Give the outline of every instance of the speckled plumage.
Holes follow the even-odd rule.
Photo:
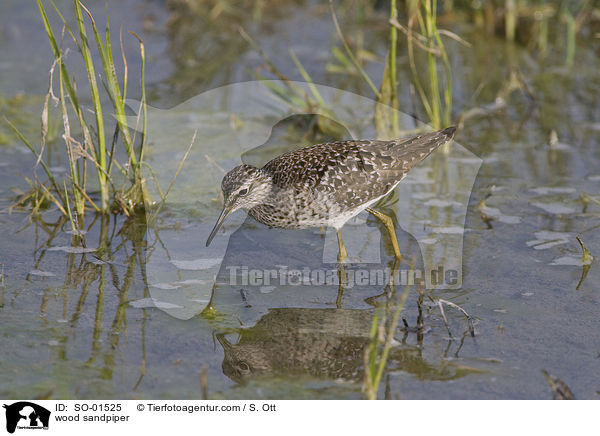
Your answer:
[[[351,140],[313,145],[278,156],[260,168],[244,165],[234,168],[223,179],[222,186],[225,202],[223,214],[217,222],[216,229],[228,214],[243,207],[256,220],[272,227],[289,228],[303,228],[319,226],[330,226],[340,230],[345,222],[387,194],[405,177],[409,170],[424,159],[437,148],[452,139],[456,128],[450,127],[439,131],[391,141],[365,140]],[[213,238],[215,230],[207,243]]]

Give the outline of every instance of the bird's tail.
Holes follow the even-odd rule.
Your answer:
[[[456,127],[452,126],[441,130],[423,134],[409,138],[401,139],[395,141],[394,150],[395,157],[403,161],[405,169],[408,170],[423,160],[440,146],[448,142],[453,138],[456,131]]]

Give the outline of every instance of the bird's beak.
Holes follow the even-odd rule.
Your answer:
[[[227,206],[225,206],[216,222],[216,223],[208,238],[206,242],[206,246],[208,247],[212,241],[214,237],[223,223],[226,217],[231,214],[232,210],[232,208]]]
[[[216,333],[216,338],[220,344],[221,344],[224,349],[229,349],[233,348],[233,345],[226,339],[225,334],[221,333],[217,334]]]

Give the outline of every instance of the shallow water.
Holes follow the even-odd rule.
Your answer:
[[[161,2],[128,1],[111,5],[111,28],[138,31],[146,43],[151,102],[148,158],[163,187],[168,185],[196,129],[200,135],[165,205],[155,220],[130,222],[121,217],[87,219],[86,251],[53,209],[32,222],[24,212],[0,213],[0,261],[4,266],[4,281],[0,291],[1,347],[0,396],[16,398],[201,398],[201,372],[205,367],[209,398],[362,398],[363,357],[376,304],[384,302],[384,284],[349,283],[341,295],[337,283],[320,285],[294,277],[281,284],[282,270],[336,272],[334,234],[318,230],[284,231],[266,228],[240,212],[233,214],[208,250],[203,246],[220,208],[218,166],[229,169],[241,162],[258,164],[294,146],[330,139],[312,134],[306,116],[279,122],[294,113],[268,92],[243,94],[236,86],[205,93],[220,86],[254,79],[250,71],[263,61],[234,31],[241,23],[288,77],[302,80],[287,52],[291,46],[316,82],[369,97],[368,88],[356,77],[325,72],[335,32],[326,10],[312,3],[288,4],[280,11],[255,19],[224,15],[205,27],[206,12],[183,19]],[[467,119],[448,155],[436,153],[402,182],[395,197],[381,207],[395,214],[404,269],[460,259],[461,286],[427,290],[420,305],[416,285],[412,287],[402,315],[411,327],[422,321],[422,332],[398,330],[379,394],[380,398],[427,399],[466,398],[552,398],[541,369],[565,381],[577,398],[598,398],[600,365],[599,264],[582,265],[578,234],[593,254],[600,256],[600,205],[581,202],[582,191],[598,199],[600,182],[598,41],[581,36],[573,72],[564,68],[560,42],[541,60],[522,47],[485,37],[465,24],[455,23],[455,31],[474,44],[471,49],[448,42],[454,74],[455,115],[475,107],[497,107]],[[51,61],[36,10],[13,0],[0,6],[3,40],[0,87],[4,115],[26,114],[18,123],[34,139]],[[343,230],[351,261],[345,272],[386,270],[392,258],[389,243],[374,218],[362,213]],[[25,190],[35,159],[4,129],[6,140],[0,160],[0,209],[8,208],[14,198],[14,189]],[[331,94],[344,129],[359,138],[374,137],[374,129],[366,109],[344,93]],[[355,23],[350,13],[342,19],[375,55],[385,55],[387,34],[381,23]],[[473,339],[460,312],[446,307],[451,339],[438,308],[428,296],[457,303],[477,319]],[[278,270],[273,282],[242,283],[242,265],[251,270]],[[407,59],[401,56],[401,104],[410,112]],[[519,89],[504,93],[512,71],[519,71],[531,95]],[[131,67],[131,95],[135,97],[135,40],[125,43]],[[200,315],[209,299],[216,275],[215,318]],[[381,62],[368,62],[368,71],[375,79],[383,74]],[[104,2],[87,2],[101,17]],[[57,152],[51,166],[64,166]],[[461,247],[459,255],[444,248]],[[407,116],[403,126],[413,128]],[[69,1],[58,4],[68,11]]]

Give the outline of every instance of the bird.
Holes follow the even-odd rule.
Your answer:
[[[453,139],[457,127],[452,126],[441,130],[393,140],[348,140],[318,144],[298,149],[275,157],[260,168],[245,164],[238,165],[227,173],[222,180],[221,186],[224,202],[223,208],[206,242],[207,248],[227,217],[236,210],[243,209],[257,221],[271,227],[287,229],[301,229],[315,227],[330,227],[336,230],[338,245],[338,262],[342,262],[348,257],[340,231],[346,222],[361,212],[366,210],[380,220],[388,231],[396,259],[400,261],[402,257],[398,244],[392,218],[370,206],[390,193],[407,174],[413,168],[439,147]]]

